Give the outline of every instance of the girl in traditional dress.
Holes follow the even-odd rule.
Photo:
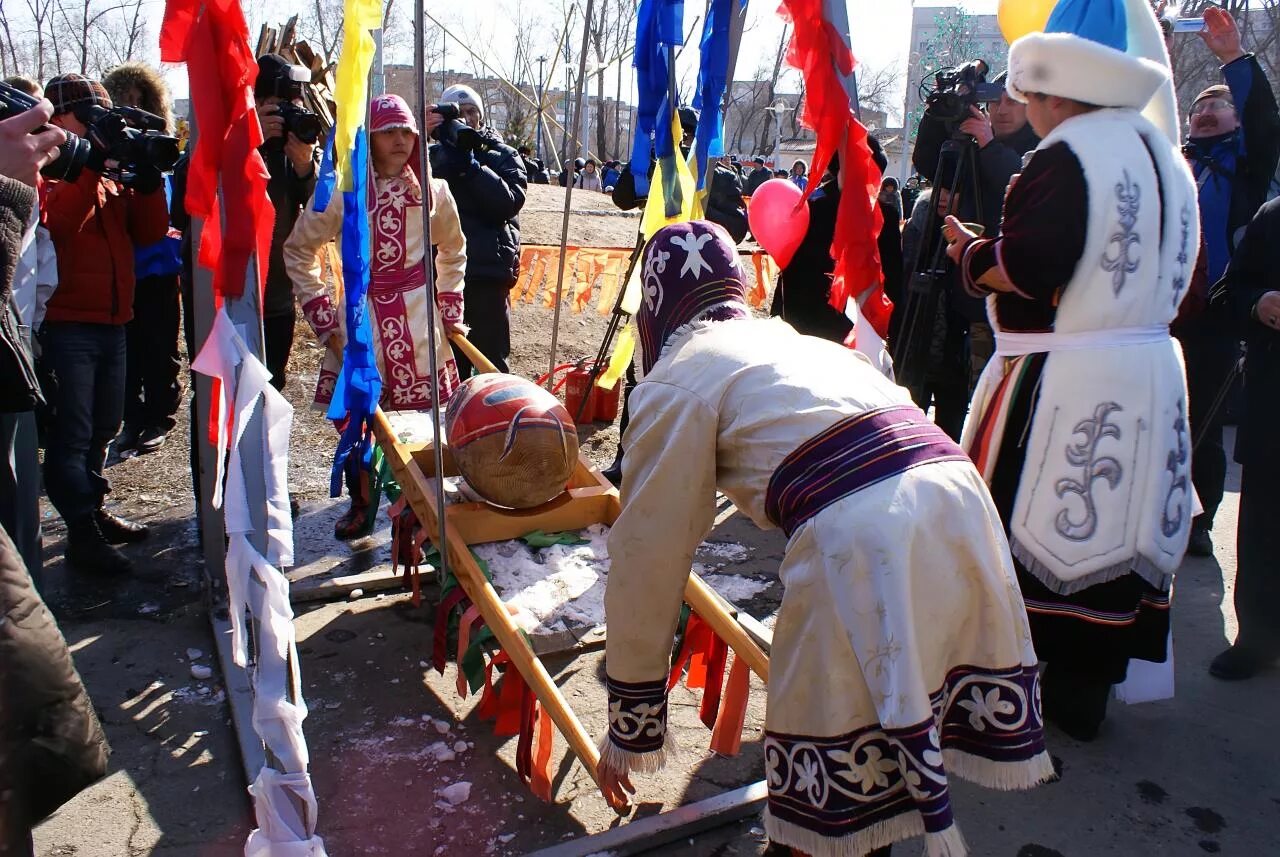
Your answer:
[[[377,365],[383,384],[380,406],[386,411],[428,410],[437,391],[442,408],[461,382],[446,333],[461,329],[463,316],[463,279],[466,262],[466,246],[452,194],[443,180],[430,179],[430,235],[435,248],[436,296],[439,314],[432,313],[421,260],[425,251],[420,208],[424,204],[417,170],[419,137],[415,120],[403,98],[387,94],[373,99],[369,124],[371,157],[375,174],[371,212],[371,265],[368,301]],[[341,233],[342,197],[336,193],[322,213],[307,205],[284,247],[285,264],[307,321],[327,351],[321,368],[315,399],[316,406],[326,409],[332,399],[346,339],[344,307],[331,295],[321,270],[325,246]],[[335,525],[335,537],[346,540],[364,531],[371,510],[367,475],[347,481],[353,498],[350,509]],[[437,379],[430,378],[430,354],[427,327],[435,318]]]

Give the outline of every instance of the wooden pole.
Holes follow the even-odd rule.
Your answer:
[[[726,606],[722,598],[710,588],[700,576],[691,572],[684,593],[684,599],[689,605],[750,667],[767,684],[769,673],[769,658],[750,636],[745,632]],[[482,372],[495,372],[499,371],[460,333],[452,333],[448,336]],[[610,523],[617,518],[620,507],[615,499],[615,506],[610,515]]]
[[[445,532],[444,540],[435,545],[442,557],[447,553],[450,567],[467,596],[478,609],[503,650],[542,704],[567,742],[572,753],[581,761],[598,785],[599,754],[595,744],[524,637],[492,585],[477,565],[466,542],[453,530],[446,526],[446,515],[440,514],[427,479],[399,443],[384,413],[380,409],[374,413],[373,426],[375,437],[382,446],[395,475],[427,533]],[[626,805],[613,804],[615,810],[622,811]],[[437,472],[436,483],[442,482],[443,474]]]

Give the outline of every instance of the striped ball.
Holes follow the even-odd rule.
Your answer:
[[[525,379],[508,374],[492,373],[467,378],[451,398],[445,413],[446,438],[461,475],[475,492],[497,506],[520,509],[535,507],[560,496],[573,473],[578,459],[578,439],[575,425],[567,410],[553,394]]]

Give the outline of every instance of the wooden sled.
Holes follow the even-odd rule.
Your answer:
[[[570,749],[599,784],[597,747],[514,621],[504,603],[478,565],[468,546],[475,544],[518,538],[536,530],[551,532],[582,529],[597,522],[611,526],[620,514],[620,494],[581,453],[574,474],[562,496],[531,510],[502,510],[484,503],[453,503],[445,509],[445,545],[439,545],[439,512],[432,480],[436,477],[432,443],[401,443],[380,409],[373,416],[373,433],[414,514],[433,545],[446,557],[450,571],[487,624],[502,649],[564,737]],[[691,572],[683,597],[690,607],[759,678],[768,683],[769,658],[736,621],[726,603],[697,575]],[[453,339],[483,371],[497,371],[463,337]],[[442,455],[446,477],[459,475],[446,445]],[[621,813],[626,807],[614,804],[614,809]]]

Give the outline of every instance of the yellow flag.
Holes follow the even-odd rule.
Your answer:
[[[628,324],[618,336],[607,369],[597,380],[597,386],[607,390],[613,389],[619,379],[630,365],[633,359],[635,344],[635,337],[632,324]]]
[[[376,48],[371,31],[382,27],[382,0],[345,0],[344,7],[345,28],[341,58],[337,68],[334,97],[337,105],[334,148],[336,170],[338,174],[338,189],[348,191],[352,188],[351,165],[351,152],[358,129],[364,124],[367,110],[368,76]]]
[[[666,210],[666,201],[662,193],[664,169],[661,160],[656,164],[655,171],[650,184],[650,191],[642,218],[641,231],[646,240],[662,227],[670,224],[690,221],[694,216],[696,184],[685,159],[677,155],[674,159],[676,171],[676,181],[680,189],[681,197],[681,209],[675,216],[667,217]],[[673,114],[672,131],[678,153],[682,131],[677,114]]]

